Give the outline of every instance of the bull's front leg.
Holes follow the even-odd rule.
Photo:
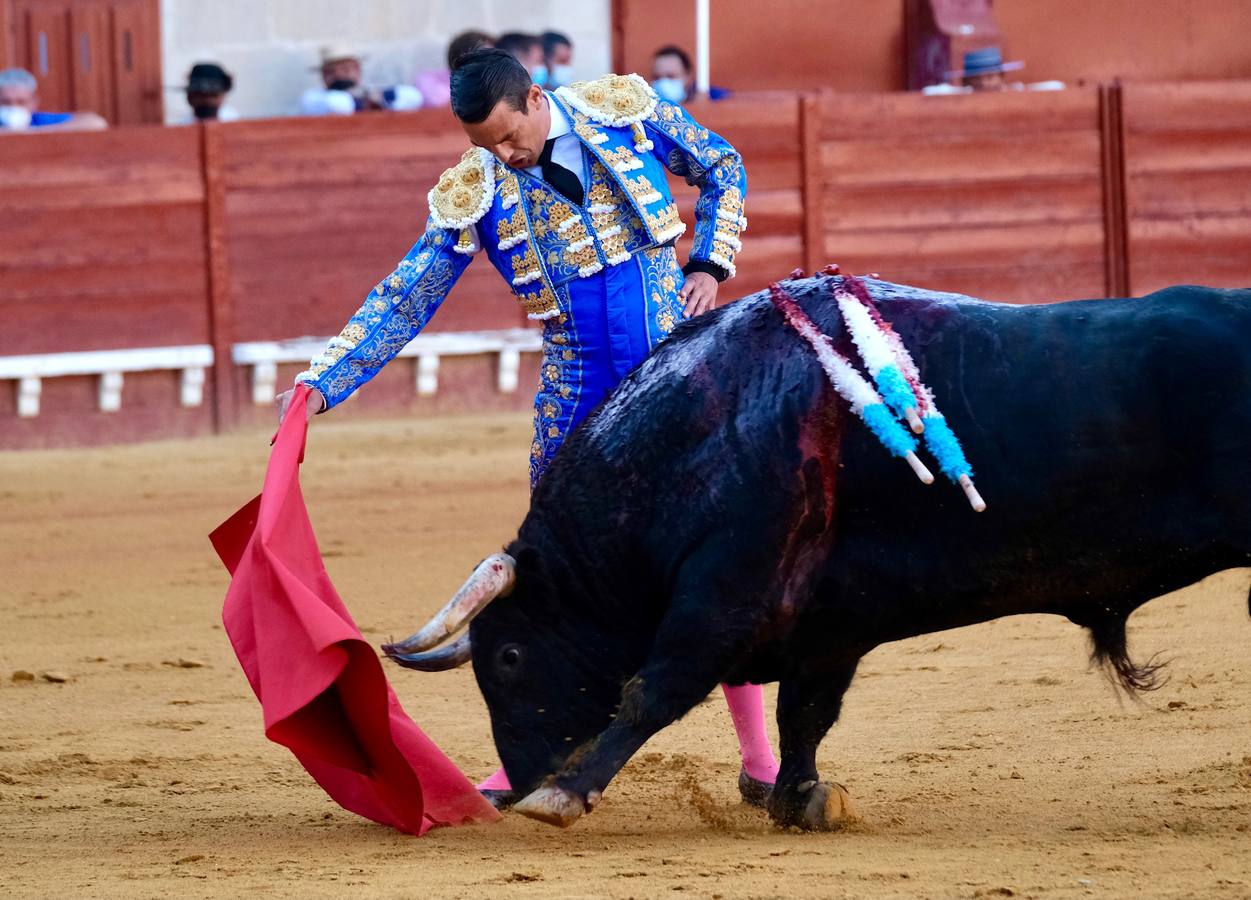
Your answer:
[[[857,817],[849,796],[840,784],[820,782],[816,764],[816,752],[821,742],[840,714],[842,699],[856,671],[858,660],[846,666],[784,678],[779,687],[778,718],[781,753],[780,771],[768,804],[769,813],[777,824],[795,826],[809,830],[830,830],[838,828]]]
[[[517,811],[544,822],[566,827],[594,808],[608,784],[629,759],[657,732],[680,718],[713,691],[732,666],[754,631],[754,624],[747,621],[720,629],[718,634],[709,636],[707,607],[691,603],[688,612],[670,611],[642,668],[623,687],[620,707],[611,725],[574,752],[559,770],[513,808]]]

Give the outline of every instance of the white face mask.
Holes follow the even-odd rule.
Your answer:
[[[31,114],[25,107],[15,106],[0,106],[0,127],[11,130],[24,130],[30,126]]]
[[[559,64],[552,67],[550,81],[550,86],[554,87],[570,85],[573,81],[574,74],[572,65],[563,64]]]
[[[686,98],[686,86],[681,80],[674,78],[661,78],[652,82],[652,87],[661,98],[673,103],[682,103]]]

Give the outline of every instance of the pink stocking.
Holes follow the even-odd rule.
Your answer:
[[[772,785],[776,780],[779,768],[769,741],[764,718],[763,690],[760,685],[749,684],[738,686],[723,684],[722,687],[739,741],[743,767],[750,777]]]
[[[748,684],[740,686],[722,685],[739,742],[743,766],[749,776],[769,784],[776,782],[778,766],[769,741],[764,719],[763,690],[761,686]],[[510,790],[511,786],[504,771],[500,768],[477,786],[479,790]]]
[[[501,790],[506,791],[511,790],[511,785],[502,767],[477,786],[477,790]]]

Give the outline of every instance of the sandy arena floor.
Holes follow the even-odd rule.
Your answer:
[[[1087,670],[1085,635],[1066,622],[1039,617],[1007,620],[881,648],[867,659],[822,754],[823,772],[849,786],[867,820],[853,831],[824,835],[779,832],[759,812],[737,804],[735,744],[725,707],[716,697],[651,742],[620,776],[593,815],[565,833],[512,814],[497,826],[444,830],[413,840],[334,807],[285,749],[265,742],[255,702],[220,627],[219,613],[227,580],[204,535],[259,489],[269,434],[255,432],[187,443],[0,456],[0,895],[25,897],[283,896],[518,897],[1251,897],[1251,642],[1246,571],[1227,572],[1145,608],[1132,621],[1131,642],[1140,657],[1160,649],[1173,657],[1170,683],[1144,704],[1120,703],[1101,676]],[[527,504],[524,464],[530,422],[523,415],[315,424],[303,476],[309,504],[335,582],[370,638],[407,633],[448,597],[475,562],[511,537]],[[393,669],[391,676],[411,716],[473,777],[495,766],[485,712],[469,671],[424,676]]]

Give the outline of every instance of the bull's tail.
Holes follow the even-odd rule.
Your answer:
[[[1128,612],[1108,610],[1106,615],[1086,624],[1092,639],[1091,662],[1101,668],[1113,683],[1120,686],[1131,696],[1159,689],[1168,681],[1161,673],[1168,662],[1157,653],[1144,663],[1140,664],[1130,659],[1127,648],[1126,629]]]

